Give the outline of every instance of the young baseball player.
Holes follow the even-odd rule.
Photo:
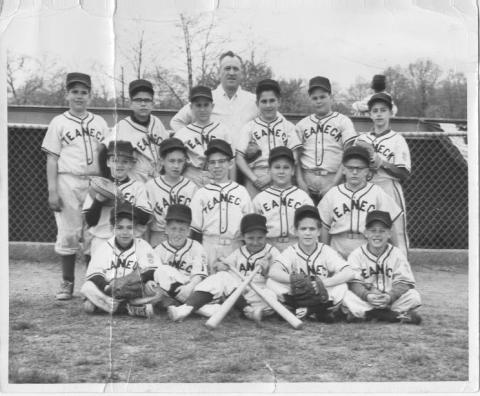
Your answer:
[[[201,244],[189,238],[190,226],[192,218],[192,213],[190,207],[182,204],[172,204],[168,206],[165,218],[166,223],[165,230],[167,236],[167,240],[159,244],[155,249],[155,253],[164,265],[159,266],[156,270],[154,275],[154,279],[163,291],[171,297],[183,303],[191,294],[195,286],[199,284],[207,275],[207,256],[205,251]]]
[[[245,245],[237,249],[227,257],[222,257],[214,264],[218,272],[208,277],[195,287],[193,294],[186,300],[185,304],[177,307],[172,306],[168,307],[168,313],[171,320],[180,321],[193,312],[198,312],[199,308],[208,306],[210,302],[227,297],[240,285],[241,281],[235,274],[229,271],[230,267],[234,268],[244,276],[247,276],[259,266],[263,266],[260,274],[259,272],[252,281],[266,293],[275,298],[275,293],[267,288],[265,283],[270,264],[280,254],[277,249],[266,242],[267,227],[265,217],[258,214],[247,214],[242,218],[240,226]],[[259,322],[263,316],[273,313],[270,307],[250,288],[242,295],[236,304],[236,308],[242,310],[246,317]]]
[[[332,110],[333,97],[332,98],[330,81],[324,77],[315,77],[310,80],[308,92],[311,102],[314,108],[314,113],[298,122],[296,128],[303,150],[299,153],[298,170],[296,175],[298,186],[308,192],[316,205],[327,191],[341,181],[341,161],[344,148],[355,139],[357,135],[352,122],[348,117]]]
[[[193,181],[198,187],[202,187],[211,182],[212,176],[206,168],[206,162],[205,151],[210,140],[215,139],[222,139],[232,144],[229,132],[220,122],[211,120],[211,116],[214,106],[211,88],[203,86],[196,86],[191,89],[190,96],[190,106],[193,118],[193,122],[185,127],[176,132],[174,136],[184,142],[187,149],[187,166],[183,175]],[[232,167],[230,178],[235,181],[235,175],[231,173],[235,169]]]
[[[129,141],[135,149],[135,165],[131,172],[130,176],[134,179],[145,183],[146,181],[159,175],[160,168],[159,159],[159,146],[163,139],[168,138],[168,134],[160,120],[151,114],[153,108],[154,92],[152,84],[146,80],[141,79],[130,82],[129,89],[131,115],[119,121],[114,127],[108,136],[105,142],[106,146],[110,141],[117,140]]]
[[[368,116],[369,114],[368,102],[374,94],[380,93],[384,93],[391,96],[386,90],[386,75],[375,75],[372,79],[371,85],[371,89],[373,92],[362,100],[354,102],[352,105],[353,113],[356,116]],[[395,116],[398,110],[392,99],[392,115]]]
[[[416,324],[421,324],[421,316],[415,311],[421,304],[421,296],[415,288],[415,280],[405,255],[397,248],[391,245],[388,241],[391,235],[392,220],[388,212],[376,210],[368,213],[366,220],[366,234],[368,242],[352,252],[348,259],[349,264],[356,274],[355,279],[350,282],[349,286],[356,298],[355,310],[350,309],[352,314],[359,318],[383,320],[391,322],[398,322]]]
[[[173,204],[180,204],[189,205],[193,196],[197,189],[196,185],[190,180],[181,175],[186,163],[186,148],[182,141],[176,138],[167,138],[160,145],[160,159],[164,174],[148,181],[145,185],[150,202],[153,208],[153,218],[150,224],[150,244],[154,247],[167,239],[165,231],[165,217],[168,207]]]
[[[108,146],[107,151],[107,167],[110,169],[111,179],[117,187],[118,196],[116,200],[125,201],[131,204],[135,211],[137,220],[135,230],[136,237],[141,237],[144,233],[148,222],[152,214],[152,210],[144,184],[136,180],[130,179],[128,175],[134,166],[135,162],[134,155],[134,149],[129,141],[111,141]],[[87,194],[83,207],[83,211],[88,228],[88,232],[92,235],[90,250],[91,254],[106,241],[112,237],[112,230],[109,222],[110,212],[115,205],[114,201],[102,196],[102,194]]]
[[[253,200],[254,211],[261,214],[267,218],[268,242],[281,251],[296,242],[294,223],[294,213],[297,208],[304,205],[313,205],[312,200],[306,192],[292,185],[292,179],[294,175],[295,167],[295,161],[293,151],[284,146],[279,146],[271,150],[268,161],[269,165],[269,170],[272,180],[272,186],[259,193]]]
[[[161,263],[155,255],[152,248],[145,240],[133,237],[136,221],[133,209],[128,203],[124,203],[111,210],[109,219],[113,235],[109,240],[103,242],[101,246],[93,252],[91,261],[86,274],[86,281],[81,288],[81,292],[85,299],[83,305],[85,312],[92,313],[98,311],[103,311],[111,314],[120,311],[124,301],[129,315],[136,316],[150,317],[154,314],[152,304],[137,304],[135,300],[125,301],[112,296],[111,282],[132,273],[138,271],[142,282],[146,289],[154,288],[153,276],[155,270]]]
[[[379,93],[372,96],[368,102],[370,116],[373,122],[373,131],[359,136],[354,144],[362,144],[362,142],[374,147],[375,155],[375,162],[378,169],[372,178],[372,183],[380,186],[387,194],[393,198],[403,211],[399,219],[399,229],[394,232],[399,233],[398,246],[407,256],[408,248],[408,240],[406,228],[406,209],[403,191],[401,183],[409,177],[411,169],[411,162],[409,149],[405,139],[399,134],[390,129],[390,119],[392,116],[392,109],[393,103],[390,95],[383,93]]]
[[[246,187],[252,198],[271,184],[271,178],[268,162],[270,151],[276,147],[284,146],[290,148],[294,153],[295,159],[297,150],[301,146],[293,124],[285,119],[278,111],[280,104],[281,92],[278,82],[270,79],[259,81],[256,88],[257,106],[259,110],[259,116],[246,124],[241,131],[236,142],[237,155],[236,160],[238,167],[245,177]],[[249,161],[248,159],[247,152],[252,145],[257,148],[258,154]]]
[[[338,309],[344,300],[348,290],[347,283],[354,278],[354,272],[335,250],[324,244],[318,242],[321,226],[320,216],[317,209],[310,205],[305,205],[298,208],[295,212],[294,222],[298,243],[286,248],[274,262],[271,267],[268,276],[267,287],[275,291],[279,300],[283,302],[291,300],[288,296],[291,294],[290,273],[302,273],[310,277],[319,277],[328,292],[330,304],[334,309]],[[295,313],[299,318],[308,317],[313,313],[317,313],[316,318],[320,320],[330,321],[332,319],[331,312],[325,312],[323,307],[297,307]]]
[[[395,222],[395,229],[392,235],[392,241],[396,246],[399,236],[398,229],[399,225],[398,220],[402,214],[402,210],[389,195],[378,186],[367,181],[371,178],[370,161],[370,155],[367,149],[361,146],[350,146],[345,151],[343,155],[342,167],[346,182],[330,189],[320,202],[318,207],[322,221],[321,241],[331,246],[346,259],[353,250],[364,244],[366,240],[364,235],[366,215],[374,209],[386,211],[390,213]]]
[[[218,257],[228,255],[241,245],[239,224],[242,217],[246,214],[253,212],[252,202],[246,188],[233,181],[229,180],[229,171],[234,165],[232,148],[226,141],[219,139],[213,139],[208,144],[205,154],[207,158],[207,167],[213,178],[213,182],[199,189],[192,198],[191,207],[193,216],[191,227],[196,239],[201,235],[203,245],[207,252],[209,267],[213,264]]]
[[[91,90],[91,81],[90,76],[82,73],[68,73],[66,79],[66,98],[69,104],[69,110],[53,119],[48,128],[42,144],[42,149],[47,155],[46,169],[48,186],[48,205],[54,212],[57,228],[57,238],[54,251],[61,257],[63,279],[60,290],[55,297],[60,300],[68,300],[72,298],[74,283],[74,273],[76,254],[79,250],[79,242],[82,235],[83,221],[81,212],[83,203],[88,193],[89,183],[88,176],[99,175],[100,171],[98,157],[101,144],[104,140],[107,129],[107,123],[102,118],[87,111]]]

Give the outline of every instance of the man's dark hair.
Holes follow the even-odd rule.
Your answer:
[[[243,68],[243,62],[241,57],[237,54],[230,50],[230,51],[225,52],[221,54],[219,59],[219,63],[221,63],[224,58],[227,57],[236,57],[240,62]]]

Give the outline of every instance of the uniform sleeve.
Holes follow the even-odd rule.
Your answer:
[[[235,250],[222,260],[226,263],[231,266],[232,266],[238,270],[239,270],[239,259],[238,261],[239,253],[240,253],[239,249],[235,249]]]
[[[347,263],[339,254],[334,249],[327,245],[324,245],[323,249],[326,256],[326,266],[330,276],[339,272],[349,265]]]
[[[59,118],[55,117],[50,123],[46,133],[43,140],[41,149],[47,153],[54,155],[58,157],[61,151],[61,124]]]
[[[208,276],[207,267],[207,256],[206,252],[204,248],[201,244],[196,241],[193,241],[194,257],[194,261],[192,265],[191,277],[198,275],[204,277]]]
[[[291,247],[289,247],[286,249],[281,253],[277,256],[272,265],[288,274],[292,271],[292,265],[294,261],[294,257],[295,253]]]
[[[244,156],[250,140],[250,137],[251,123],[249,122],[243,126],[240,131],[239,134],[235,140],[235,145],[236,151],[243,155]]]
[[[303,148],[303,145],[305,141],[304,137],[304,133],[303,129],[304,129],[302,120],[295,125],[295,131],[299,140],[299,141]]]
[[[311,198],[307,193],[302,190],[299,190],[303,193],[302,206],[305,205],[310,205],[314,206],[313,200]]]
[[[93,255],[91,256],[91,260],[88,266],[86,273],[86,279],[88,280],[96,276],[101,276],[106,279],[104,271],[110,267],[110,262],[112,254],[112,249],[108,242],[104,242],[99,248],[95,250]]]
[[[291,149],[292,151],[297,149],[300,148],[301,144],[294,125],[289,121],[285,120],[285,130],[287,137],[287,147]]]
[[[404,137],[398,134],[398,137],[394,153],[395,153],[394,160],[395,161],[394,166],[405,168],[409,173],[411,170],[411,162],[410,151],[407,143]]]
[[[379,192],[377,200],[377,210],[386,211],[390,213],[391,218],[393,223],[403,212],[403,211],[394,200],[391,196],[386,193],[381,187],[377,186]]]
[[[158,117],[155,117],[155,127],[153,131],[153,132],[156,136],[155,137],[155,141],[158,145],[164,140],[168,138],[169,138],[169,134],[162,122]]]
[[[262,214],[263,214],[262,208],[261,205],[261,201],[259,197],[260,194],[258,194],[253,198],[252,202],[253,208],[253,213]]]
[[[99,118],[100,124],[101,139],[99,140],[103,143],[104,142],[109,132],[109,128],[107,124],[107,123],[103,117],[97,116]]]
[[[175,132],[185,127],[193,121],[192,112],[191,114],[190,104],[185,104],[187,105],[183,106],[171,120],[170,122],[170,126]]]
[[[203,201],[202,197],[203,189],[204,188],[197,190],[197,191],[192,198],[191,204],[190,205],[192,213],[191,229],[198,233],[203,233]]]
[[[348,256],[347,263],[352,270],[354,271],[355,275],[354,279],[350,281],[353,282],[358,282],[362,283],[366,281],[365,280],[362,275],[362,269],[361,258],[363,254],[361,251],[361,248],[357,248]]]
[[[401,251],[398,251],[398,249],[394,248],[396,251],[396,259],[393,268],[392,281],[392,285],[395,285],[397,283],[402,283],[414,286],[415,284],[415,280],[412,272],[411,267],[406,258]]]
[[[245,215],[250,213],[254,213],[254,209],[252,201],[250,196],[247,190],[242,186],[243,193],[242,204],[242,214]]]
[[[354,125],[350,118],[346,116],[343,117],[342,126],[343,127],[342,134],[342,139],[344,147],[347,143],[353,142],[353,141],[357,136]]]
[[[359,101],[354,102],[352,105],[353,110],[357,112],[363,113],[368,111],[368,100],[370,99],[371,95]]]
[[[331,226],[333,221],[333,214],[331,202],[332,193],[330,192],[333,190],[329,190],[325,195],[320,201],[318,205],[318,209],[320,216],[323,227],[324,225],[329,230]]]
[[[276,247],[272,246],[271,250],[268,252],[271,254],[272,258],[272,263],[279,257],[281,253],[280,252]]]
[[[147,192],[146,186],[143,184],[139,183],[138,187],[137,188],[135,199],[135,206],[143,211],[151,214],[152,212],[152,206],[149,199]]]
[[[139,267],[142,273],[146,272],[150,270],[154,270],[159,267],[162,263],[159,258],[154,252],[152,247],[145,240],[141,239],[137,239],[136,242],[135,250],[138,260]]]

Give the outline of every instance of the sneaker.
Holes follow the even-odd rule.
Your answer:
[[[188,305],[182,304],[184,305],[176,306],[168,306],[167,311],[169,319],[175,322],[181,321],[189,315],[193,311],[193,307]]]
[[[127,307],[128,314],[131,316],[145,317],[148,319],[152,318],[154,314],[153,308],[152,304],[134,305],[127,303],[126,307]]]
[[[96,306],[90,300],[86,299],[85,299],[83,303],[83,307],[85,312],[91,314],[95,312],[96,310]]]
[[[397,319],[400,323],[409,324],[413,324],[418,325],[421,323],[422,319],[420,315],[415,311],[413,310],[409,310],[409,311],[401,313],[398,314]]]
[[[399,314],[387,308],[375,308],[366,312],[365,313],[365,317],[367,321],[372,320],[382,321],[394,323],[392,322],[399,322],[399,317],[398,319]]]
[[[210,303],[201,307],[197,310],[194,312],[208,318],[218,311],[221,306],[221,304],[214,303]]]
[[[56,294],[56,299],[59,300],[68,300],[72,299],[73,295],[73,290],[74,286],[73,282],[67,281],[63,281],[60,287],[60,291]]]
[[[263,308],[259,307],[255,308],[248,306],[243,309],[243,312],[245,316],[245,317],[251,320],[255,321],[256,324],[260,324],[263,318]]]

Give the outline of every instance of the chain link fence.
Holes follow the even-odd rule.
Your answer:
[[[412,162],[412,175],[404,184],[407,212],[408,231],[411,248],[462,249],[468,249],[468,168],[466,159],[452,142],[451,135],[466,142],[467,132],[450,133],[438,132],[401,132],[406,138],[411,152]],[[48,197],[45,164],[45,155],[41,150],[41,144],[46,130],[46,126],[9,124],[8,131],[9,223],[9,241],[54,242],[56,233],[54,217],[47,204]]]

